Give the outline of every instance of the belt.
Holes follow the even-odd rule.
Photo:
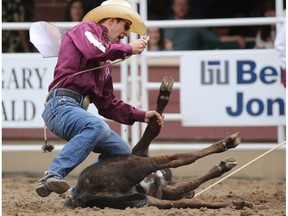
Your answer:
[[[76,100],[83,109],[87,110],[89,106],[90,102],[90,98],[89,95],[85,96],[85,97],[76,92],[73,91],[68,89],[56,89],[49,93],[49,94],[46,100],[46,102],[47,102],[54,97],[59,96],[65,96],[70,97]]]
[[[78,93],[71,90],[65,89],[56,89],[54,90],[50,93],[49,94],[46,100],[47,103],[50,99],[51,99],[56,96],[66,96],[70,97],[74,99],[80,104],[82,101],[83,96],[79,94]]]

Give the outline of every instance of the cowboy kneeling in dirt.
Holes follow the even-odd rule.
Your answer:
[[[121,137],[112,130],[104,120],[86,111],[89,103],[93,103],[103,117],[131,126],[136,121],[148,123],[152,117],[157,116],[159,125],[163,125],[163,118],[157,111],[144,111],[136,108],[116,98],[113,92],[112,73],[112,66],[108,63],[117,59],[124,59],[134,54],[141,54],[148,42],[144,39],[138,39],[128,44],[124,44],[119,41],[125,37],[129,36],[129,31],[142,35],[146,33],[146,28],[139,14],[133,10],[130,4],[123,0],[108,0],[86,14],[82,22],[67,32],[62,40],[57,63],[54,73],[54,79],[49,86],[49,93],[42,116],[48,129],[56,135],[68,141],[67,143],[54,159],[43,177],[39,181],[36,191],[39,196],[46,197],[52,192],[61,194],[67,191],[70,187],[64,179],[71,171],[87,158],[90,152],[99,153],[98,161],[117,155],[131,155],[131,148]],[[72,195],[75,190],[75,186],[70,189]],[[88,68],[90,72],[82,72]]]

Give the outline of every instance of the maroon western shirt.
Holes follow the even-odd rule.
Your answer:
[[[115,96],[113,92],[113,84],[111,75],[112,67],[108,66],[103,68],[76,75],[72,75],[78,72],[92,68],[98,67],[101,65],[107,64],[109,60],[123,59],[127,56],[132,54],[132,49],[130,45],[121,43],[113,44],[107,41],[105,37],[108,31],[106,27],[93,21],[85,21],[77,25],[67,32],[63,39],[58,56],[58,61],[54,73],[54,81],[49,85],[49,90],[57,88],[66,88],[77,92],[84,96],[89,95],[92,103],[97,107],[99,114],[107,118],[112,119],[118,122],[132,125],[135,121],[139,121],[143,122],[145,117],[145,111],[138,109],[119,100]]]

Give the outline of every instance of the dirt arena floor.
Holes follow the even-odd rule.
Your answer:
[[[242,179],[228,178],[198,196],[198,198],[211,202],[215,202],[241,200],[245,200],[253,203],[253,208],[245,208],[240,210],[230,207],[215,210],[206,208],[196,209],[178,209],[160,210],[154,207],[134,208],[129,208],[124,210],[89,208],[83,209],[79,208],[73,209],[65,209],[61,207],[65,195],[52,194],[46,198],[42,198],[37,195],[35,191],[35,187],[40,176],[33,174],[9,174],[3,173],[2,178],[2,216],[30,216],[34,215],[41,216],[69,216],[73,215],[82,216],[96,216],[100,215],[111,216],[126,216],[130,215],[145,216],[184,216],[188,215],[211,216],[256,216],[269,216],[273,215],[282,216],[286,215],[286,186],[285,179]],[[207,187],[217,180],[213,180],[206,183],[197,189],[196,193]],[[70,185],[75,183],[77,177],[66,178]]]

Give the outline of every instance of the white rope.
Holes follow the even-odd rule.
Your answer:
[[[283,142],[277,145],[273,148],[267,151],[251,161],[247,163],[241,167],[229,174],[223,178],[219,180],[213,184],[203,190],[198,193],[196,193],[194,197],[195,197],[201,194],[214,186],[231,176],[244,168],[261,158],[266,155],[275,150],[281,146],[287,143],[285,142],[287,141],[283,141]]]

